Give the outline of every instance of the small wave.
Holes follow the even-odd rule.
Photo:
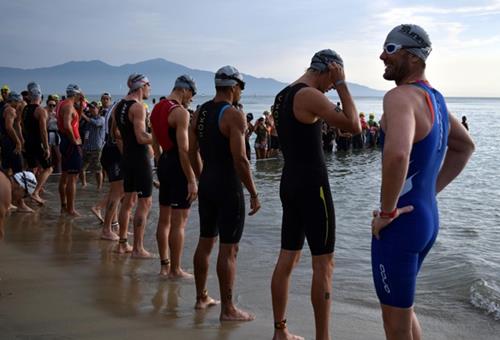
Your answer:
[[[495,320],[500,320],[500,288],[493,283],[490,283],[482,279],[481,279],[474,282],[470,288],[470,302],[476,307],[484,311],[488,314],[493,316]]]

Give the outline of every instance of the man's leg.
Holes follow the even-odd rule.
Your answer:
[[[47,167],[49,168],[43,169],[42,169],[41,173],[40,171],[37,177],[37,185],[32,195],[31,195],[34,200],[38,203],[40,204],[44,204],[45,202],[39,195],[41,190],[42,190],[48,178],[52,172],[53,171],[52,167]]]
[[[209,264],[209,257],[217,239],[217,237],[207,238],[200,237],[194,256],[194,271],[196,291],[196,300],[195,309],[206,309],[206,308],[220,303],[220,301],[215,300],[209,296],[206,286]]]
[[[116,215],[118,208],[119,203],[123,196],[123,181],[116,181],[110,183],[110,187],[106,209],[101,237],[101,239],[114,241],[119,239],[119,237],[112,229],[112,222]]]
[[[275,325],[273,340],[284,339],[289,339],[298,340],[303,338],[289,333],[285,321],[286,310],[288,299],[288,293],[291,273],[293,269],[297,264],[300,258],[301,251],[291,251],[282,249],[279,256],[272,278],[271,287],[273,310]]]
[[[221,299],[221,308],[220,321],[251,321],[255,319],[255,316],[250,313],[237,309],[233,302],[233,289],[237,265],[237,260],[238,244],[224,244],[220,243],[219,254],[217,262],[217,273],[219,280]]]
[[[413,307],[407,308],[399,308],[381,304],[381,306],[384,324],[384,328],[387,340],[421,340],[421,328],[414,312]]]
[[[132,252],[132,247],[128,244],[127,239],[128,231],[128,227],[131,211],[136,202],[137,196],[136,192],[125,192],[123,200],[119,212],[119,237],[120,239],[116,249],[114,250],[118,253],[122,254]]]
[[[77,180],[78,178],[78,174],[68,174],[67,177],[66,191],[67,205],[67,213],[73,216],[76,217],[82,216],[76,211],[75,207],[76,185]]]
[[[329,321],[332,293],[332,279],[334,266],[333,253],[312,257],[313,275],[311,290],[311,298],[314,310],[316,330],[316,340],[329,340]]]
[[[98,170],[95,172],[97,187],[98,190],[101,190],[103,186],[103,178],[104,180],[103,172],[102,170]]]
[[[158,248],[161,264],[160,276],[167,276],[169,272],[170,266],[170,262],[168,244],[170,230],[171,208],[170,206],[165,206],[160,204],[160,211],[158,220],[156,236],[157,240]]]
[[[191,278],[194,276],[182,270],[181,263],[183,249],[184,245],[185,227],[188,219],[189,213],[189,208],[187,209],[172,209],[171,216],[171,226],[169,238],[168,240],[170,248],[171,259],[170,272],[169,276],[172,278]]]
[[[137,258],[151,258],[154,256],[144,249],[144,235],[147,222],[148,215],[152,204],[152,198],[150,195],[149,197],[139,198],[133,221],[134,225],[134,242],[133,246],[132,257]]]

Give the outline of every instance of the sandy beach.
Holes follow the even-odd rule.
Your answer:
[[[79,191],[78,206],[85,217],[74,219],[59,216],[56,193],[56,178],[51,178],[48,185],[49,205],[38,209],[35,214],[13,214],[7,219],[5,240],[0,243],[0,339],[136,339],[144,336],[150,339],[271,339],[273,330],[272,314],[269,285],[275,257],[262,261],[258,255],[258,249],[243,237],[239,263],[240,268],[236,286],[238,305],[255,313],[257,320],[247,323],[219,323],[219,307],[203,311],[193,310],[195,292],[193,281],[169,281],[158,278],[158,260],[136,260],[112,253],[113,243],[99,240],[99,225],[88,209],[96,199],[94,186]],[[383,339],[383,329],[375,299],[365,305],[342,303],[334,299],[345,287],[333,290],[332,334],[334,339]],[[483,322],[470,325],[440,320],[438,316],[419,315],[426,339],[473,339],[479,330],[485,335],[485,327],[490,328],[492,336],[481,339],[495,339],[497,324],[485,317]],[[309,339],[314,337],[314,326],[307,279],[291,285],[288,317],[290,330]],[[197,208],[195,204],[187,230],[183,262],[188,271],[192,272],[192,257],[198,234]],[[147,248],[156,251],[153,234],[156,226],[157,206],[155,201],[148,226]],[[215,256],[212,256],[208,288],[215,298],[219,296],[215,273]],[[260,220],[248,218],[246,232],[254,233]],[[304,256],[301,265],[308,276],[309,259]]]

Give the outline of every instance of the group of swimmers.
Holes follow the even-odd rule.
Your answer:
[[[185,228],[191,204],[197,198],[200,220],[200,237],[194,254],[195,308],[201,310],[221,303],[220,321],[251,321],[254,315],[236,307],[233,301],[238,248],[243,232],[245,216],[243,185],[249,194],[251,216],[259,211],[260,203],[247,155],[247,119],[238,105],[245,83],[242,75],[234,66],[224,66],[215,73],[215,97],[201,105],[191,117],[187,109],[197,91],[194,79],[184,74],[177,78],[170,94],[154,106],[150,117],[151,133],[146,126],[146,113],[143,103],[151,94],[151,84],[145,75],[136,73],[127,78],[128,94],[106,112],[105,143],[100,161],[110,181],[102,237],[118,242],[114,251],[121,254],[131,253],[133,258],[152,258],[144,246],[144,232],[152,202],[153,175],[152,158],[156,159],[158,170],[160,211],[156,236],[160,258],[160,274],[172,278],[188,278],[193,276],[182,269],[181,262]],[[387,339],[421,339],[421,329],[413,309],[416,278],[422,262],[436,239],[439,225],[436,197],[464,168],[475,147],[467,131],[447,109],[443,96],[425,79],[425,62],[431,51],[431,42],[426,32],[418,25],[399,25],[388,34],[380,57],[385,66],[384,78],[398,85],[386,94],[378,136],[383,151],[380,207],[372,213],[372,264],[374,285],[380,302]],[[362,124],[346,82],[342,58],[334,50],[326,49],[314,54],[309,67],[302,76],[277,94],[270,114],[284,159],[279,195],[283,206],[281,249],[271,282],[274,323],[274,339],[304,339],[290,333],[287,327],[286,311],[291,274],[299,259],[306,238],[312,255],[312,276],[311,299],[314,311],[316,339],[330,339],[329,326],[335,238],[335,213],[323,151],[322,122],[354,135],[363,133]],[[58,125],[61,136],[62,174],[60,184],[61,211],[72,216],[78,216],[74,203],[76,180],[82,166],[81,137],[78,131],[78,123],[84,103],[84,94],[76,84],[69,84],[66,93],[67,97],[57,108]],[[24,125],[36,139],[36,145],[24,144],[25,151],[34,159],[30,166],[38,168],[38,182],[32,190],[26,182],[27,171],[13,172],[10,181],[15,191],[26,187],[26,193],[40,199],[40,185],[50,173],[46,166],[50,155],[48,140],[41,127],[46,115],[40,105],[40,87],[29,84],[30,102],[22,111]],[[22,143],[11,136],[12,129],[16,134],[20,99],[11,93],[2,112],[15,155],[20,154]],[[206,288],[210,255],[220,237],[217,265],[220,293],[220,302],[210,296]],[[133,206],[137,206],[133,219],[134,236],[132,246],[126,237]],[[337,91],[341,105],[335,105],[324,94],[333,89]],[[111,226],[117,218],[120,227],[117,235]],[[6,201],[6,195],[0,193],[1,203]]]

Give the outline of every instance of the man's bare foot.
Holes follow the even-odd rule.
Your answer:
[[[287,329],[285,328],[283,329],[275,329],[273,340],[304,340],[304,337],[302,337],[289,333]]]
[[[70,216],[76,218],[81,217],[81,215],[78,211],[74,210],[68,210],[67,213]]]
[[[33,193],[31,196],[31,199],[39,205],[44,205],[46,201],[41,198],[38,194]]]
[[[143,249],[144,250],[138,251],[140,250],[132,251],[131,257],[135,259],[151,259],[155,257],[154,255]]]
[[[170,270],[170,272],[168,274],[168,278],[171,279],[193,279],[194,277],[193,275],[189,273],[182,270],[183,269],[180,269],[176,270]]]
[[[221,321],[252,321],[255,319],[255,315],[251,313],[235,308],[237,307],[232,307],[225,311],[221,311],[220,320]]]
[[[12,204],[11,203],[8,209],[9,212],[14,212],[18,209],[17,206],[16,206]]]
[[[119,243],[114,250],[115,253],[122,254],[131,253],[133,249],[133,247],[132,246],[125,242],[126,243]]]
[[[119,240],[119,236],[115,233],[113,231],[109,232],[107,232],[103,231],[101,234],[101,240],[117,241]]]
[[[95,215],[102,225],[103,222],[104,224],[104,220],[101,213],[101,208],[94,206],[90,208],[91,212]]]
[[[30,207],[25,204],[21,204],[23,205],[18,206],[16,211],[14,212],[21,213],[34,213],[34,210],[30,208]]]
[[[205,296],[201,297],[197,297],[196,303],[194,307],[196,309],[202,310],[211,307],[215,306],[221,303],[220,302],[220,301],[212,298],[206,294]]]

